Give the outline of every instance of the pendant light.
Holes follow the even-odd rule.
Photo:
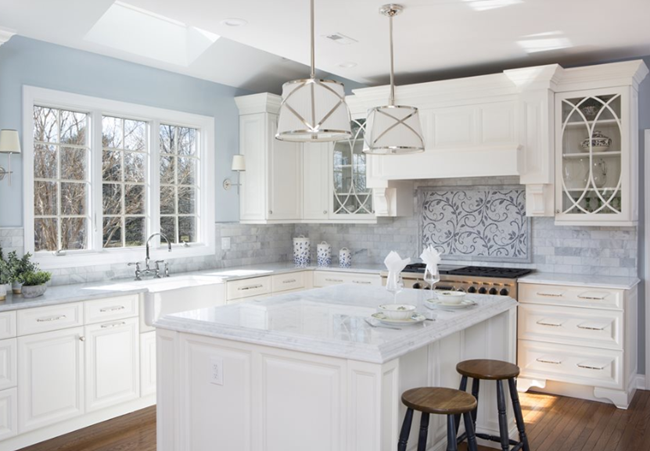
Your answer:
[[[310,78],[291,81],[283,84],[282,100],[280,109],[276,139],[284,141],[303,142],[321,142],[345,140],[351,138],[350,114],[345,99],[344,85],[338,81],[317,79],[315,75],[315,60],[314,51],[315,47],[314,28],[314,0],[310,0],[311,34],[311,69]]]
[[[390,96],[388,105],[373,108],[369,110],[367,115],[364,152],[369,154],[388,155],[398,155],[423,152],[425,149],[418,109],[410,106],[395,105],[394,66],[393,43],[393,17],[402,12],[403,6],[395,4],[389,4],[381,7],[379,12],[389,17],[390,43]]]

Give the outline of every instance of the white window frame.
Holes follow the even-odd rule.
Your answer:
[[[103,229],[102,212],[102,116],[106,115],[146,121],[149,125],[149,152],[146,165],[148,176],[146,183],[146,218],[148,234],[160,232],[159,188],[159,125],[163,123],[198,129],[200,134],[198,150],[201,162],[198,174],[200,189],[200,196],[197,203],[197,242],[187,246],[180,244],[174,245],[171,254],[161,245],[158,235],[150,242],[152,259],[170,259],[215,255],[215,185],[214,168],[215,162],[214,117],[205,116],[88,96],[30,86],[23,86],[23,199],[24,209],[23,214],[25,251],[34,254],[34,260],[46,269],[144,261],[144,246],[124,248],[102,248]],[[89,171],[92,194],[88,207],[92,218],[88,228],[89,250],[69,250],[58,256],[51,252],[34,252],[34,170],[33,109],[35,105],[64,109],[89,113],[89,127],[91,131]]]

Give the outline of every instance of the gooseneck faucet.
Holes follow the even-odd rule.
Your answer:
[[[163,260],[159,260],[155,261],[155,268],[150,268],[150,241],[154,236],[159,236],[167,242],[168,252],[172,252],[172,246],[170,240],[162,233],[158,232],[150,235],[145,244],[146,251],[145,268],[141,270],[139,262],[133,262],[128,264],[128,266],[135,266],[135,280],[142,280],[142,276],[152,275],[156,278],[169,277],[169,271],[167,263]],[[160,264],[164,264],[164,269],[161,276],[161,271]]]

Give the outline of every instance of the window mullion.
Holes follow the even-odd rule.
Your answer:
[[[160,179],[160,121],[155,119],[150,122],[149,138],[150,151],[146,160],[149,175],[146,187],[147,206],[145,213],[147,217],[148,228],[148,234],[156,233],[161,231],[160,222],[160,194],[161,190]]]
[[[102,113],[94,110],[91,114],[92,119],[90,151],[91,165],[91,181],[92,201],[91,206],[92,226],[90,227],[92,239],[90,241],[92,244],[91,249],[99,251],[102,250],[103,234],[103,208],[102,195],[103,191],[102,174],[102,160],[103,156],[102,133]]]

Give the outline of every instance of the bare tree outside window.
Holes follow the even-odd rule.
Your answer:
[[[160,229],[173,243],[192,243],[197,241],[197,228],[198,218],[197,205],[199,193],[197,178],[200,162],[198,150],[199,133],[197,129],[165,124],[160,124]]]
[[[34,229],[35,251],[76,250],[88,248],[88,232],[89,216],[88,201],[90,194],[89,173],[88,114],[84,113],[40,106],[35,106],[33,111],[34,127],[33,133],[34,145]]]
[[[146,191],[145,187],[147,154],[148,150],[147,130],[148,126],[147,122],[107,116],[102,117],[102,156],[103,248],[114,248],[142,246],[146,238]]]

